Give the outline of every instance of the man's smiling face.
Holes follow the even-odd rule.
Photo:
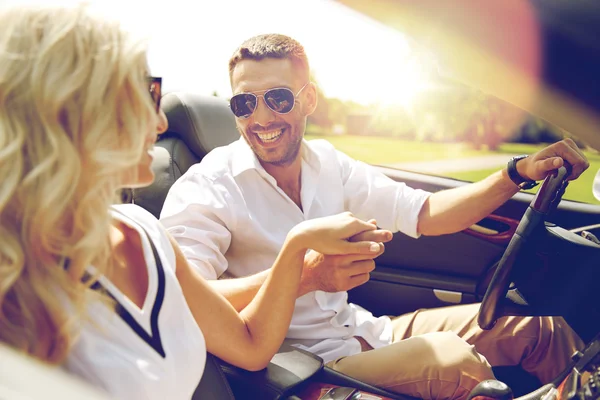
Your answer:
[[[280,114],[273,111],[266,105],[262,96],[266,90],[274,88],[289,88],[295,95],[307,83],[295,69],[293,63],[288,59],[266,58],[260,61],[254,60],[242,60],[235,67],[231,75],[231,81],[232,91],[234,95],[241,93],[253,93],[259,96],[256,108],[248,118],[236,118],[237,127],[261,162],[279,165],[289,165],[297,158],[306,126],[307,117],[313,110],[311,103],[315,89],[312,84],[307,85],[296,98],[292,111],[286,114]]]

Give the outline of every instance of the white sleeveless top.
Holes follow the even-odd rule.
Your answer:
[[[189,309],[175,274],[176,261],[171,245],[158,221],[147,211],[135,205],[116,205],[115,217],[134,229],[140,234],[149,277],[148,292],[141,310],[129,300],[105,277],[100,277],[99,282],[118,302],[118,314],[102,303],[89,304],[90,321],[86,321],[64,366],[67,371],[78,376],[104,390],[115,399],[172,400],[190,400],[202,376],[206,359],[206,348],[204,338]],[[163,267],[154,262],[154,254],[147,237],[152,240]]]

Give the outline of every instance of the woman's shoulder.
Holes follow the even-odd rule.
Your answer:
[[[153,237],[157,235],[160,237],[164,235],[161,224],[155,216],[145,209],[135,204],[117,204],[112,206],[113,215],[118,219],[122,219],[123,216],[141,226]]]
[[[118,204],[112,206],[112,210],[117,219],[123,219],[123,216],[134,222],[145,231],[156,246],[164,250],[166,254],[170,258],[174,258],[173,251],[168,237],[164,228],[156,217],[140,206],[133,204]]]

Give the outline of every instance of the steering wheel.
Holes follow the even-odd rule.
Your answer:
[[[515,262],[538,228],[542,227],[548,216],[557,206],[560,201],[568,183],[567,179],[571,171],[570,165],[566,164],[547,176],[522,218],[501,259],[487,289],[480,307],[478,318],[478,325],[485,330],[492,329],[498,318],[503,317],[504,306],[510,301],[506,299],[511,281],[511,273]]]

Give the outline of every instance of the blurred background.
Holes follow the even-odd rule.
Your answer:
[[[511,156],[531,153],[548,144],[571,136],[585,151],[592,164],[588,172],[570,185],[564,198],[589,203],[600,204],[591,193],[593,177],[600,167],[600,155],[573,134],[509,103],[453,78],[444,65],[448,56],[417,42],[401,31],[357,11],[352,3],[368,4],[369,2],[321,0],[229,0],[189,2],[182,0],[87,0],[90,7],[119,20],[128,28],[148,41],[150,67],[153,75],[162,76],[165,91],[183,90],[217,96],[226,100],[231,96],[228,75],[228,59],[239,44],[251,36],[263,33],[282,33],[294,37],[305,46],[312,69],[312,79],[319,86],[319,104],[315,113],[310,117],[306,139],[324,138],[352,157],[368,163],[468,181],[476,181],[503,167]],[[520,14],[519,37],[510,37],[512,29],[505,29],[506,43],[516,43],[506,51],[525,55],[526,66],[533,77],[541,71],[542,49],[534,16],[525,8],[513,10]],[[58,0],[37,1],[19,0],[0,0],[0,7],[30,3],[76,4],[80,1]],[[466,55],[450,54],[466,64],[472,61]],[[479,15],[466,15],[473,21]]]

